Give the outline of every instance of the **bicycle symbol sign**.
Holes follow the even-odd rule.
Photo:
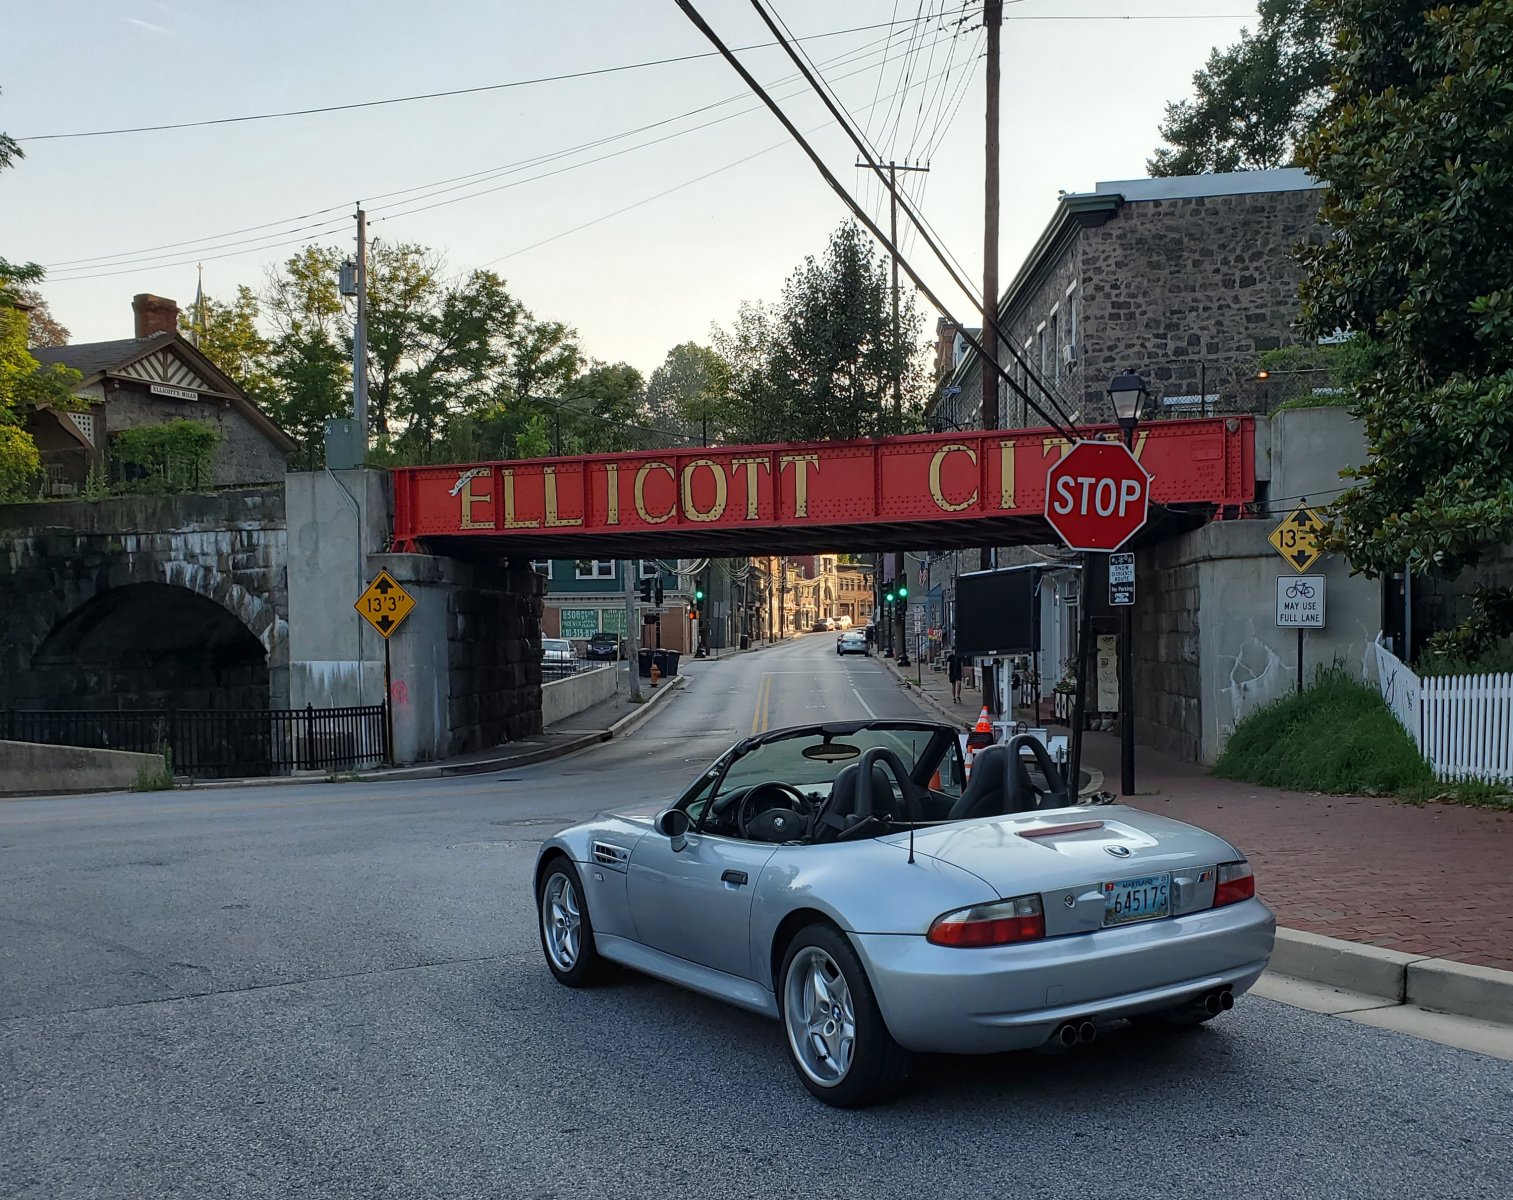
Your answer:
[[[1277,576],[1276,603],[1276,624],[1278,628],[1321,629],[1325,627],[1325,577],[1320,575],[1293,577]]]

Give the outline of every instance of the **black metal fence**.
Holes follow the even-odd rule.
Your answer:
[[[0,739],[151,753],[169,752],[174,773],[196,777],[227,777],[285,774],[298,770],[344,771],[389,762],[388,727],[385,705],[293,710],[208,710],[180,709],[106,710],[0,710]]]

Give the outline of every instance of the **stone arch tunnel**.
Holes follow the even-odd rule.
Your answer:
[[[108,501],[5,506],[0,516],[0,706],[28,708],[164,708],[268,709],[288,705],[285,531],[281,488],[232,490],[208,496],[130,497]]]

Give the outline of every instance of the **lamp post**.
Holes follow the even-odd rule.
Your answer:
[[[884,598],[884,623],[887,633],[886,646],[884,653],[891,658],[894,653],[894,615],[893,611],[895,600],[895,592],[891,585]]]
[[[1133,653],[1134,607],[1133,603],[1120,607],[1120,661],[1119,676],[1121,791],[1122,796],[1134,796],[1135,789]],[[1135,429],[1141,417],[1148,394],[1146,382],[1135,372],[1127,372],[1114,377],[1108,388],[1109,398],[1126,447],[1133,447]]]

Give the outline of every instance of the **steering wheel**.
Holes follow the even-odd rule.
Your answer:
[[[791,785],[777,781],[768,781],[753,785],[742,797],[735,811],[735,824],[741,837],[753,840],[770,841],[794,840],[808,829],[813,810],[813,800]],[[767,802],[758,812],[758,798]],[[789,813],[795,814],[800,819],[795,821]]]

